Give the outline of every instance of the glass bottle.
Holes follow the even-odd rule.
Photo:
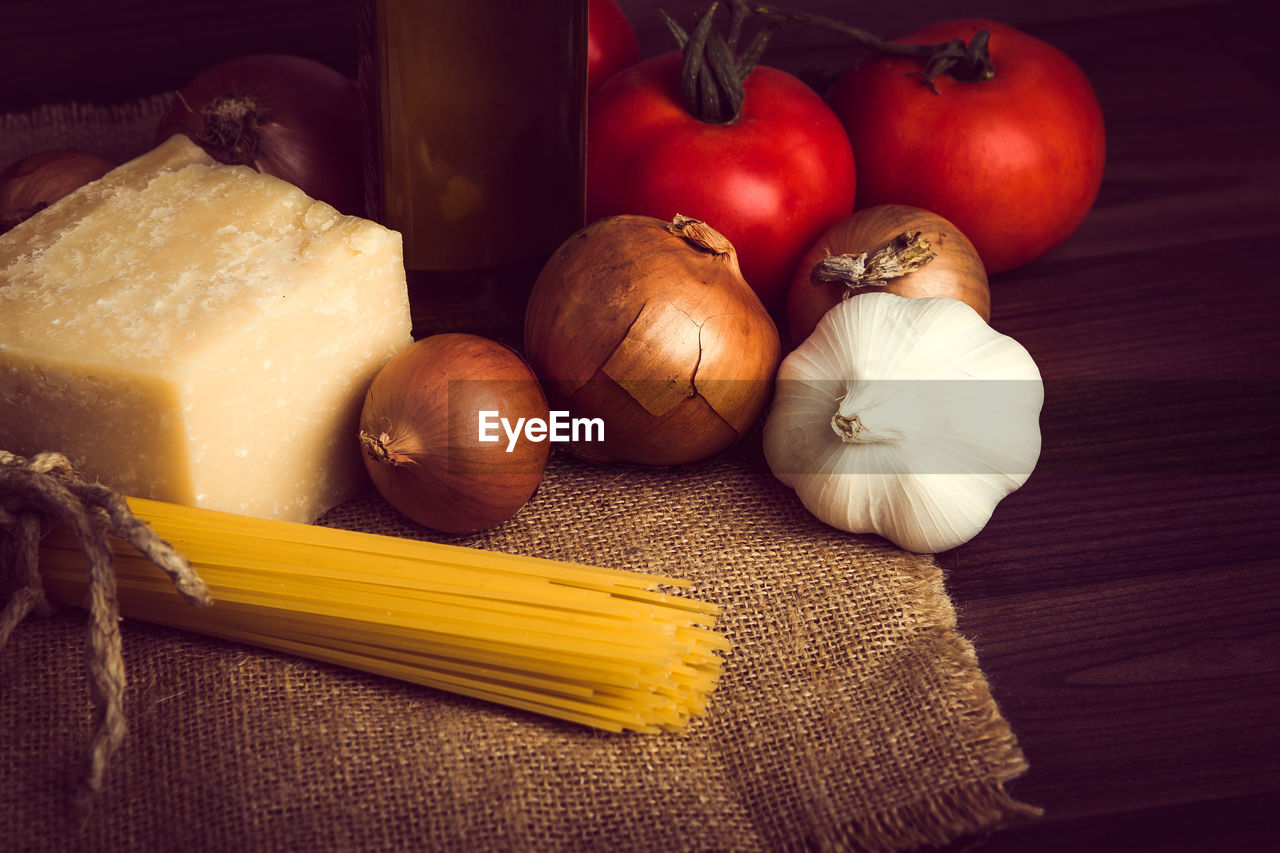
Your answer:
[[[525,4],[503,0],[368,0],[362,8],[361,74],[371,132],[366,176],[369,216],[402,233],[415,338],[449,330],[482,334],[519,347],[525,303],[541,266],[558,245],[583,224],[586,92],[586,0],[537,0]]]

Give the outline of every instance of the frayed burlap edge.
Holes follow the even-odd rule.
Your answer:
[[[75,102],[42,105],[25,112],[0,114],[0,170],[27,156],[44,150],[69,148],[87,150],[121,163],[144,153],[152,140],[159,121],[172,100],[172,93],[158,93],[120,104],[102,105]]]
[[[976,781],[940,792],[929,798],[877,815],[875,819],[851,825],[838,837],[822,845],[824,849],[866,851],[870,853],[893,853],[925,847],[942,847],[968,836],[990,836],[1015,819],[1040,817],[1041,809],[1020,802],[1008,794],[999,782]]]
[[[955,608],[945,590],[943,570],[931,556],[907,555],[903,563],[912,566],[910,596],[914,601],[934,603],[931,646],[938,659],[940,676],[950,684],[948,690],[939,689],[938,696],[954,692],[956,718],[967,728],[973,744],[989,745],[983,754],[992,760],[986,776],[880,812],[846,826],[823,848],[864,850],[870,853],[889,853],[927,846],[942,847],[968,835],[993,833],[1015,820],[1041,817],[1044,809],[1017,800],[1006,791],[1005,784],[1026,772],[1030,767],[1009,724],[1000,711],[981,668],[974,645],[959,633]]]

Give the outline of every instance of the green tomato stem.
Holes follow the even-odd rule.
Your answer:
[[[728,36],[723,35],[713,24],[720,2],[712,2],[689,34],[668,12],[660,9],[660,14],[684,55],[680,78],[680,97],[687,111],[701,121],[712,124],[730,124],[741,118],[745,92],[745,81],[762,58],[772,34],[779,25],[789,22],[812,26],[841,34],[863,48],[874,53],[923,59],[926,67],[917,75],[937,93],[935,78],[944,73],[964,82],[991,79],[996,72],[988,50],[989,32],[981,29],[967,44],[960,38],[934,45],[911,45],[884,40],[867,31],[832,18],[744,0],[728,0],[730,18]],[[772,24],[759,31],[742,51],[738,52],[745,22],[752,17]]]
[[[816,27],[843,35],[862,48],[877,54],[925,59],[925,71],[918,73],[924,83],[938,93],[934,79],[944,73],[961,82],[972,82],[991,79],[995,74],[995,66],[989,54],[989,31],[981,30],[966,44],[959,38],[943,43],[928,45],[912,45],[884,40],[865,30],[855,27],[833,18],[745,0],[729,0],[735,8],[742,6],[752,16],[781,23],[792,22]]]
[[[659,12],[684,55],[680,81],[681,99],[689,113],[702,121],[713,124],[728,124],[740,119],[745,95],[744,82],[763,56],[773,30],[772,26],[758,32],[741,52],[737,52],[741,41],[743,24],[750,14],[747,5],[737,2],[731,3],[729,36],[724,36],[714,26],[714,16],[720,4],[713,2],[697,23],[692,34],[686,32],[674,18],[664,11]]]

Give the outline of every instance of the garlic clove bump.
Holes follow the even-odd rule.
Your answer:
[[[984,529],[999,501],[1027,481],[1040,455],[1039,415],[1043,404],[1043,382],[1033,358],[1017,341],[992,329],[972,307],[952,298],[907,298],[888,293],[868,293],[844,300],[824,315],[812,335],[783,360],[764,430],[764,452],[774,475],[794,489],[805,507],[823,522],[854,533],[877,533],[909,551],[934,553],[956,547]]]

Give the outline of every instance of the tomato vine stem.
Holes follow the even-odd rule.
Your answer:
[[[720,3],[714,1],[698,20],[693,32],[689,34],[666,10],[660,10],[660,14],[684,55],[680,81],[681,98],[690,113],[704,122],[719,124],[733,123],[741,117],[745,81],[762,57],[774,27],[759,31],[739,54],[738,49],[745,20],[752,14],[747,6],[739,2],[731,2],[729,34],[725,36],[714,28],[714,17]]]
[[[714,27],[714,18],[720,4],[717,0],[698,19],[692,32],[688,32],[665,10],[658,11],[684,54],[680,77],[680,96],[689,113],[708,124],[731,124],[741,118],[746,79],[763,56],[771,36],[783,24],[792,23],[815,27],[839,34],[871,53],[923,59],[924,70],[912,73],[938,94],[935,78],[945,73],[960,81],[969,82],[990,79],[996,74],[989,52],[989,32],[981,29],[967,43],[958,38],[943,43],[923,45],[905,44],[882,39],[868,31],[829,17],[746,0],[727,0],[730,18],[727,37]],[[752,18],[769,23],[739,52],[745,22]]]
[[[989,32],[981,29],[967,44],[959,38],[942,43],[925,45],[906,44],[885,40],[865,30],[829,17],[746,0],[728,0],[735,7],[743,7],[745,14],[782,24],[788,22],[812,26],[842,35],[872,53],[923,59],[925,63],[924,71],[915,73],[938,94],[935,78],[945,73],[962,82],[972,82],[990,79],[995,75],[995,67],[989,54]]]

